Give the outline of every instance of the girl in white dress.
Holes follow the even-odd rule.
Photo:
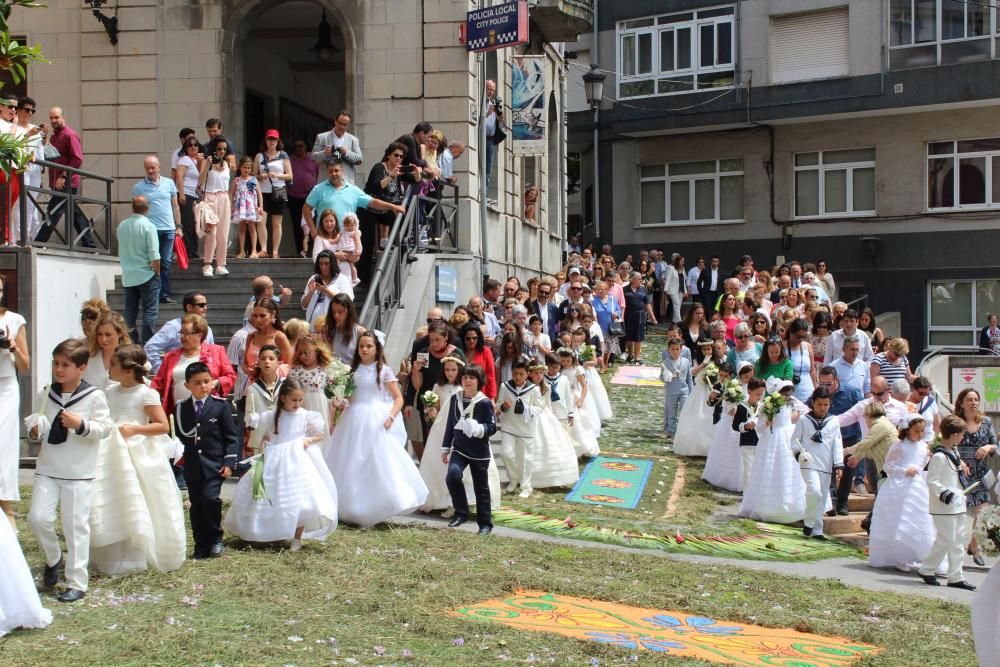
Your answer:
[[[702,479],[714,486],[732,492],[739,492],[743,490],[742,476],[743,472],[739,440],[739,433],[732,428],[734,411],[738,403],[727,400],[722,390],[726,381],[730,378],[733,367],[726,361],[719,366],[719,384],[717,389],[709,394],[712,401],[710,405],[713,421],[717,411],[720,419],[711,426],[712,441],[707,457]],[[746,383],[753,374],[753,365],[744,361],[743,376],[740,376],[741,402],[747,399]]]
[[[327,463],[337,483],[340,517],[344,521],[364,527],[370,527],[397,515],[410,513],[423,506],[429,492],[406,449],[406,433],[400,415],[404,401],[395,376],[385,364],[381,342],[373,332],[363,332],[359,336],[352,367],[356,387],[340,420],[333,432],[324,455]]]
[[[673,439],[673,453],[685,456],[708,456],[714,440],[713,416],[714,408],[707,403],[711,388],[705,378],[705,369],[712,362],[718,367],[725,360],[717,360],[711,355],[706,355],[703,361],[692,369],[694,376],[694,389],[682,408],[679,415],[677,429]]]
[[[539,386],[543,398],[544,410],[535,418],[535,445],[533,449],[533,465],[531,477],[531,488],[572,487],[579,480],[579,470],[573,440],[552,411],[552,390],[544,378],[547,366],[536,362],[529,366],[529,380]]]
[[[759,435],[759,439],[751,473],[739,512],[739,516],[772,523],[790,524],[803,519],[805,510],[805,487],[800,468],[792,453],[791,440],[795,422],[799,416],[792,402],[793,382],[771,377],[767,382],[768,396],[779,391],[785,402],[769,425],[762,406],[757,418],[756,429]]]
[[[929,490],[922,473],[931,457],[922,436],[927,424],[920,414],[911,414],[899,441],[890,447],[883,469],[888,478],[879,488],[870,525],[869,565],[873,567],[894,567],[902,571],[916,570],[931,550],[936,532],[929,511]]]
[[[595,354],[595,359],[580,363],[584,371],[588,388],[587,398],[590,415],[602,423],[613,419],[613,413],[609,398],[598,371],[599,354]],[[573,334],[573,346],[578,355],[582,347],[587,341],[588,335],[585,329],[579,327]]]
[[[569,348],[561,347],[557,352],[561,368],[560,373],[568,382],[571,389],[571,398],[574,408],[574,414],[570,427],[573,432],[575,441],[578,446],[576,452],[579,457],[596,457],[601,451],[597,440],[600,434],[600,424],[595,415],[586,409],[586,397],[588,393],[588,387],[583,369],[576,362],[575,352]]]
[[[17,372],[26,372],[30,366],[30,358],[25,320],[22,316],[3,307],[0,299],[0,328],[9,344],[9,348],[0,350],[0,508],[13,529],[17,530],[12,503],[20,500],[18,479],[20,439],[20,394]],[[0,297],[5,286],[4,279],[0,275]]]
[[[109,575],[120,575],[152,567],[164,572],[178,569],[185,559],[186,533],[181,496],[168,460],[174,444],[167,434],[170,428],[158,394],[144,383],[146,356],[142,346],[130,343],[117,349],[111,360],[110,378],[114,383],[105,391],[113,422],[118,426],[100,445],[97,474],[92,486],[91,533],[91,563],[100,571]]]
[[[325,343],[313,336],[304,336],[298,341],[287,379],[294,379],[301,383],[305,392],[304,408],[319,413],[323,419],[328,433],[332,430],[332,406],[324,391],[328,382],[327,365],[331,363],[333,355]]]
[[[261,346],[258,357],[256,379],[246,387],[245,425],[250,431],[247,447],[251,454],[259,454],[262,450],[262,440],[269,435],[265,429],[259,428],[263,416],[275,409],[282,379],[279,375],[280,359],[280,350],[274,345]]]
[[[428,497],[420,511],[427,512],[443,509],[442,518],[450,518],[454,513],[451,497],[445,481],[448,465],[442,459],[440,454],[448,450],[442,446],[446,427],[447,415],[437,419],[440,410],[449,404],[451,397],[462,390],[461,381],[461,370],[465,364],[455,357],[446,357],[441,360],[442,368],[442,378],[435,386],[433,392],[438,395],[440,401],[437,408],[424,408],[433,423],[426,441],[419,468],[421,477],[428,489]],[[495,461],[491,459],[488,472],[491,495],[491,506],[498,507],[500,502],[501,484],[498,470]],[[467,468],[463,477],[471,505],[475,505],[475,495],[473,491],[471,472]]]
[[[269,542],[291,539],[291,551],[300,551],[303,539],[323,540],[336,529],[338,520],[337,487],[316,444],[327,440],[326,424],[320,414],[303,408],[306,393],[301,383],[291,377],[281,384],[275,409],[262,415],[258,428],[264,435],[262,452],[253,469],[242,477],[237,485],[232,504],[224,520],[224,528],[248,542]],[[255,480],[264,482],[255,492]],[[263,466],[262,471],[255,470],[257,466]]]
[[[7,521],[0,519],[0,563],[3,563],[3,575],[0,579],[0,638],[16,628],[44,628],[52,622],[52,613],[43,607],[30,570],[19,545],[14,529]]]
[[[91,356],[83,375],[83,379],[92,385],[102,390],[106,389],[112,381],[109,376],[110,364],[116,349],[120,346],[131,343],[124,318],[117,313],[111,313],[98,321],[87,341],[89,351]]]

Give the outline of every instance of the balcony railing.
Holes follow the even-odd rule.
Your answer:
[[[46,169],[56,169],[67,174],[67,184],[74,175],[79,175],[81,187],[75,191],[69,187],[65,190],[57,190],[44,185],[28,185],[24,173],[18,175],[18,197],[13,208],[0,207],[0,229],[10,230],[12,224],[17,223],[17,245],[24,246],[33,245],[99,254],[111,254],[114,225],[111,203],[112,178],[68,166],[42,160],[34,163]],[[0,186],[0,201],[9,201],[9,186],[5,183]],[[104,194],[95,198],[83,193],[96,191]],[[37,219],[37,226],[31,223]],[[15,220],[14,209],[18,214]]]

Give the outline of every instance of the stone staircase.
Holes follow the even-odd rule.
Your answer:
[[[876,496],[866,496],[851,494],[848,501],[849,516],[828,516],[824,518],[824,535],[843,541],[863,549],[868,546],[868,534],[861,528],[861,523],[874,506]]]
[[[251,282],[257,275],[269,275],[276,286],[283,285],[291,289],[293,293],[289,304],[281,310],[281,316],[284,321],[305,315],[299,303],[306,283],[313,273],[313,264],[311,260],[298,258],[248,260],[230,259],[227,265],[230,276],[206,278],[202,276],[200,262],[192,263],[186,271],[173,270],[170,277],[172,297],[179,302],[175,305],[160,304],[157,328],[166,321],[181,316],[183,312],[181,301],[185,293],[196,290],[205,295],[209,304],[207,319],[212,328],[216,343],[225,346],[234,332],[241,328],[245,308],[252,295]],[[107,292],[107,302],[112,309],[118,312],[124,312],[124,291],[119,277],[116,281],[116,288]],[[366,291],[363,283],[355,287],[355,302],[359,310],[364,299]]]

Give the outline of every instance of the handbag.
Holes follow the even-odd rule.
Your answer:
[[[176,265],[178,266],[180,270],[186,270],[189,266],[189,259],[182,235],[175,235],[174,242],[174,257]]]
[[[53,161],[61,156],[60,151],[49,143],[44,145],[43,152],[43,156],[46,161]]]
[[[621,337],[625,335],[625,330],[622,322],[617,320],[612,320],[609,324],[608,330],[609,336],[614,337]]]
[[[495,132],[493,138],[493,143],[498,145],[504,141],[507,137],[507,135],[504,131],[502,125],[498,122],[496,126]]]

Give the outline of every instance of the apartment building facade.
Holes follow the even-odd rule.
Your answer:
[[[580,43],[576,60],[590,59],[607,72],[604,100],[598,113],[597,204],[594,208],[593,116],[588,110],[570,113],[570,149],[581,152],[581,197],[570,205],[582,223],[584,238],[613,243],[619,254],[652,247],[684,254],[691,265],[698,256],[719,255],[727,268],[748,252],[761,268],[784,260],[826,260],[846,300],[866,295],[875,312],[898,311],[915,356],[939,346],[973,346],[988,313],[1000,309],[1000,263],[995,252],[1000,237],[1000,10],[992,2],[971,0],[636,0],[627,3],[597,2],[598,38]]]

